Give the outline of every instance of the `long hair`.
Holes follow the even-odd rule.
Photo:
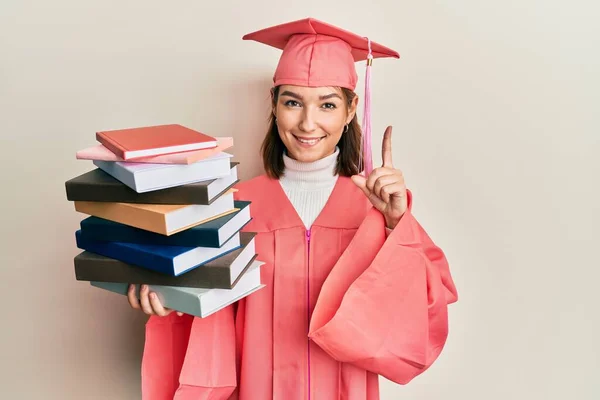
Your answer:
[[[359,173],[359,166],[363,164],[361,149],[361,129],[356,114],[348,125],[347,131],[342,134],[338,144],[340,151],[337,161],[335,172],[339,175],[348,177]],[[271,178],[278,179],[283,175],[284,169],[283,154],[284,156],[285,146],[280,137],[273,113],[271,111],[268,121],[268,130],[261,147],[261,153],[266,174]],[[341,88],[345,100],[349,110],[356,95],[353,91],[346,88]],[[272,107],[275,108],[278,100],[280,86],[273,88],[272,99]]]

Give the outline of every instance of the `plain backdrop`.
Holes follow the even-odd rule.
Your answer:
[[[373,69],[373,120],[375,161],[380,162],[380,143],[385,126],[393,125],[393,158],[414,194],[414,213],[449,258],[460,301],[450,307],[450,336],[441,357],[427,372],[403,387],[381,378],[382,399],[423,400],[600,399],[600,314],[598,310],[599,168],[600,11],[597,1],[406,1],[402,0],[340,1],[158,1],[154,0],[50,1],[1,1],[0,6],[0,211],[0,297],[0,397],[6,399],[138,399],[145,316],[128,308],[125,298],[74,280],[73,258],[78,252],[73,235],[82,217],[66,199],[64,182],[94,167],[91,162],[75,160],[75,151],[95,144],[95,131],[176,122],[218,136],[234,136],[234,152],[243,180],[262,173],[258,149],[266,127],[270,82],[280,51],[254,42],[241,41],[243,34],[269,26],[311,16],[358,33],[400,51],[401,59],[376,60]],[[358,94],[362,96],[363,63],[359,64]]]

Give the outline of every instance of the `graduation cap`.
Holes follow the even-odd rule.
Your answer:
[[[328,86],[338,86],[355,91],[358,78],[355,67],[356,62],[366,60],[365,91],[362,131],[363,135],[363,157],[366,176],[372,169],[370,106],[370,70],[373,58],[390,57],[399,58],[399,54],[393,50],[356,34],[312,18],[304,19],[274,26],[244,35],[242,40],[253,40],[283,50],[273,78],[275,86],[287,84],[292,85],[313,87]]]

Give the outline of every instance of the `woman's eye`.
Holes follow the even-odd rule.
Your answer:
[[[289,100],[284,103],[287,106],[292,107],[296,107],[300,105],[297,101],[293,100]]]
[[[335,109],[336,107],[336,105],[332,103],[326,103],[322,105],[323,108],[330,109]]]

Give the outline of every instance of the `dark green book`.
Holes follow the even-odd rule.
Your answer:
[[[238,162],[231,162],[231,175],[225,177],[163,189],[142,193],[138,193],[123,183],[98,168],[71,179],[65,183],[67,199],[73,201],[116,202],[146,204],[188,204],[209,205],[222,194],[226,192],[238,182],[237,168]]]

